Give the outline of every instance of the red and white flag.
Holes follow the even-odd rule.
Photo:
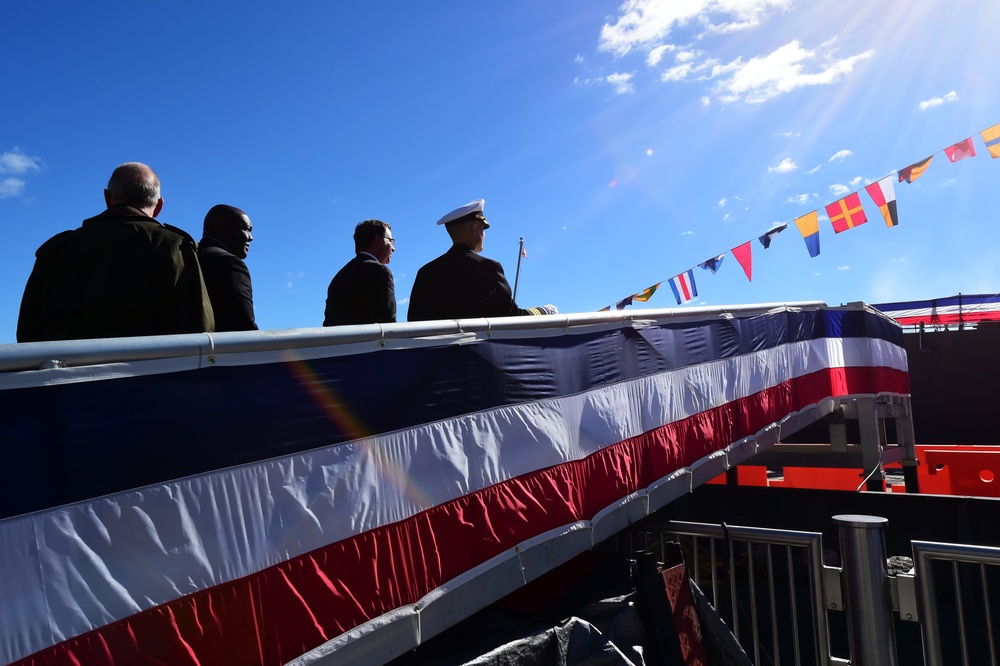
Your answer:
[[[974,145],[971,137],[944,149],[945,154],[952,163],[959,161],[968,157],[974,157],[976,154]]]

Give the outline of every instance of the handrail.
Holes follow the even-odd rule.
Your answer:
[[[0,373],[33,370],[49,367],[71,367],[116,362],[174,358],[201,354],[210,349],[213,354],[269,351],[304,348],[474,333],[498,334],[550,330],[565,331],[569,329],[600,325],[642,326],[646,323],[680,323],[722,316],[752,316],[780,310],[827,308],[822,300],[779,303],[563,314],[553,315],[410,322],[218,333],[208,334],[198,333],[174,335],[4,344],[0,344]],[[842,309],[865,309],[864,304],[849,304]]]

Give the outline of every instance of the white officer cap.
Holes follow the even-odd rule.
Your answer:
[[[463,222],[473,220],[482,220],[484,224],[484,228],[489,228],[490,226],[483,212],[485,201],[484,199],[478,199],[453,210],[445,215],[437,221],[437,225],[445,225],[458,222]]]

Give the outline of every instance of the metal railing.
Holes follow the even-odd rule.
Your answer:
[[[684,555],[695,582],[704,589],[707,584],[706,594],[740,643],[756,663],[791,664],[847,663],[825,660],[821,655],[830,655],[830,638],[825,613],[823,550],[821,533],[670,521],[659,535],[662,541],[668,534],[682,537]]]
[[[960,654],[962,665],[998,664],[995,642],[990,589],[997,591],[1000,586],[1000,548],[992,547],[919,541],[913,541],[914,575],[924,654],[924,661],[927,666],[938,666],[955,661],[945,659],[945,655]]]
[[[914,568],[905,574],[890,575],[886,565],[883,518],[850,515],[833,517],[840,530],[840,567],[824,565],[821,533],[676,521],[642,527],[644,534],[655,533],[662,544],[673,537],[680,541],[688,570],[755,664],[862,664],[874,666],[897,666],[897,621],[920,623],[923,661],[926,666],[998,664],[993,605],[1000,597],[1000,547],[911,541]],[[830,646],[837,642],[831,631],[832,622],[848,637],[849,656],[833,656]]]

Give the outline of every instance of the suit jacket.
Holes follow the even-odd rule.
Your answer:
[[[528,315],[536,313],[518,307],[512,297],[511,290],[500,263],[479,254],[463,244],[454,244],[446,253],[425,265],[418,271],[411,291],[407,319],[411,321]]]
[[[215,331],[213,312],[198,263],[196,245],[191,237],[179,229],[161,224],[138,209],[125,205],[115,205],[96,217],[85,220],[79,228],[56,235],[40,247],[21,302],[17,332],[18,342],[171,334]]]
[[[251,279],[247,266],[240,258],[228,251],[224,244],[213,238],[205,237],[199,243],[198,256],[207,289],[215,315],[216,331],[258,330],[255,320]]]
[[[396,303],[392,271],[368,254],[359,253],[336,274],[329,285],[325,313],[324,326],[375,323],[387,323],[396,321]]]

